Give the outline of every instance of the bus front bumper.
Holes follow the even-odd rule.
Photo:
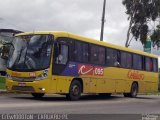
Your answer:
[[[6,80],[6,89],[11,92],[18,92],[33,93],[49,93],[49,80],[45,79],[47,80],[42,80],[30,82],[20,82],[7,79]]]

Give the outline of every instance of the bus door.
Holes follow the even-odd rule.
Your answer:
[[[65,87],[66,85],[67,80],[66,77],[62,76],[62,73],[63,71],[66,67],[68,62],[69,50],[69,44],[65,41],[67,40],[64,40],[68,38],[58,38],[56,42],[54,44],[54,48],[53,63],[52,74],[54,75],[52,79],[54,79],[56,81],[57,87],[56,89],[58,89],[55,91],[60,92],[65,92],[67,88]]]

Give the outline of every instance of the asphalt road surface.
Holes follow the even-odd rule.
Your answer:
[[[39,99],[34,99],[31,95],[25,94],[1,94],[0,97],[0,113],[55,113],[76,114],[160,114],[160,96],[156,95],[140,95],[136,98],[126,98],[122,96],[124,95],[113,95],[109,98],[101,98],[97,95],[90,95],[82,96],[82,98],[78,101],[67,101],[65,97],[66,96],[54,95],[47,95],[43,97],[45,98]]]
[[[57,113],[64,113],[73,114],[71,113],[78,114],[144,114],[149,113],[160,114],[160,96],[156,95],[140,95],[136,98],[126,98],[122,96],[124,95],[113,95],[109,98],[101,98],[97,95],[90,95],[82,96],[82,98],[78,101],[67,101],[65,97],[66,96],[54,95],[47,95],[43,97],[45,98],[39,99],[34,99],[31,95],[23,94],[4,94],[0,95],[0,113],[21,113],[19,112],[28,113],[42,113],[46,112],[46,113],[50,112]]]

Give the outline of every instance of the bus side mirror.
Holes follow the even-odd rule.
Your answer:
[[[0,57],[3,59],[8,59],[9,55],[9,49],[8,45],[4,45],[0,47]]]

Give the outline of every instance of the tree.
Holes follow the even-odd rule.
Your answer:
[[[157,29],[153,31],[152,35],[151,36],[152,41],[153,45],[153,47],[157,46],[159,49],[160,45],[160,23],[158,26],[157,24]]]
[[[139,40],[141,41],[142,45],[144,45],[146,41],[147,36],[150,32],[152,34],[151,37],[154,42],[154,45],[158,45],[158,41],[160,41],[160,36],[158,34],[159,30],[160,30],[158,26],[157,27],[150,25],[154,22],[155,23],[160,17],[160,1],[158,0],[123,0],[123,4],[126,8],[126,13],[129,17],[128,18],[129,21],[130,19],[129,26],[127,33],[127,37],[125,45],[127,47],[129,47],[130,43],[133,38],[135,38],[136,41]],[[132,33],[132,37],[131,35]]]

